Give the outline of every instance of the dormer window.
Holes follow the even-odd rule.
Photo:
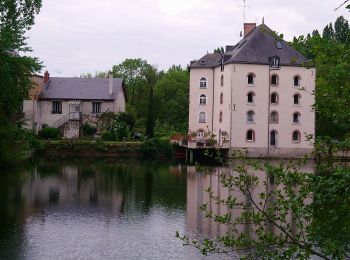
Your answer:
[[[200,65],[206,65],[207,63],[207,61],[205,60],[200,60]]]
[[[222,55],[221,58],[221,72],[225,71],[224,70],[224,55]]]
[[[278,56],[273,56],[269,58],[270,62],[270,66],[273,68],[279,68],[280,66],[280,57]]]
[[[277,49],[283,49],[283,45],[281,41],[277,41],[276,44]]]

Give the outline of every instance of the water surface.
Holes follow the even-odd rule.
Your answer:
[[[195,249],[183,246],[181,241],[175,238],[175,231],[196,236],[216,234],[220,227],[213,223],[205,222],[198,208],[203,201],[203,175],[187,165],[147,161],[107,161],[47,162],[38,163],[25,169],[3,172],[0,187],[0,259],[24,259],[28,260],[67,259],[204,259]],[[206,259],[223,259],[223,256],[212,256]]]

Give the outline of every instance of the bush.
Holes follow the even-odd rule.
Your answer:
[[[146,157],[165,156],[171,156],[173,152],[173,146],[168,142],[170,141],[166,141],[153,138],[155,139],[149,139],[145,141],[142,145],[140,149],[144,156]]]
[[[87,123],[86,123],[82,125],[82,131],[84,136],[88,136],[91,137],[95,135],[97,131],[97,128]]]
[[[110,131],[106,132],[101,135],[101,138],[105,141],[116,141],[116,137],[114,132]]]
[[[40,130],[38,134],[40,138],[45,139],[51,139],[56,140],[61,138],[60,130],[58,128],[54,128],[48,127]]]

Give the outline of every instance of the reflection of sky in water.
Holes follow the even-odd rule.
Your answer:
[[[55,163],[41,164],[15,177],[6,175],[0,187],[0,206],[5,206],[0,208],[0,259],[55,259],[214,259],[223,259],[223,256],[203,257],[195,249],[182,246],[182,241],[174,237],[177,230],[182,234],[197,232],[196,223],[200,218],[194,199],[191,195],[186,166],[174,166],[164,163],[146,163],[134,162],[118,162],[114,164],[90,163],[75,165],[60,165]],[[196,214],[198,218],[192,219],[190,214]],[[204,191],[196,189],[197,195]]]

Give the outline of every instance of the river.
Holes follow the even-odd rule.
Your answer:
[[[92,161],[41,161],[19,169],[3,172],[0,187],[0,259],[50,260],[91,259],[223,259],[223,255],[204,258],[196,249],[183,246],[181,240],[175,238],[176,231],[194,236],[209,235],[215,233],[219,227],[217,224],[206,222],[198,208],[203,201],[204,191],[204,183],[212,181],[194,168],[185,164],[154,161]]]

